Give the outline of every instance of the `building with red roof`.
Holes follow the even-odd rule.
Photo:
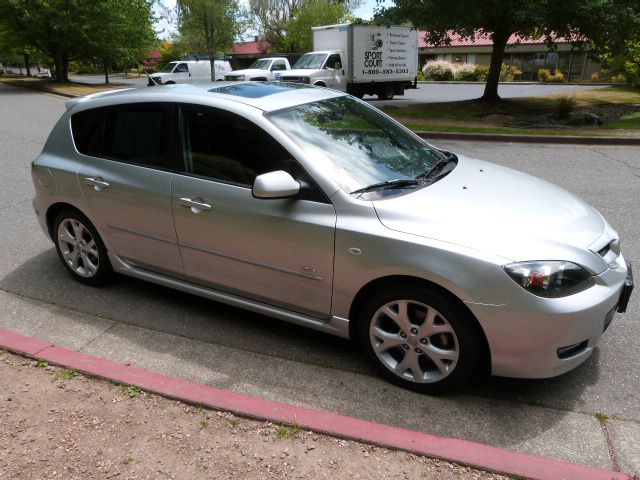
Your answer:
[[[522,71],[521,80],[537,80],[537,73],[540,68],[548,68],[553,71],[558,70],[563,72],[567,81],[576,81],[590,79],[592,74],[599,71],[601,67],[597,60],[590,58],[588,49],[580,51],[573,46],[570,39],[556,37],[554,50],[550,50],[543,37],[537,38],[529,38],[512,35],[508,41],[503,63],[515,66]],[[465,38],[453,32],[449,33],[449,43],[445,45],[434,45],[426,40],[426,32],[422,31],[419,38],[419,54],[420,66],[430,60],[445,60],[454,63],[489,64],[493,43],[489,35],[485,34],[478,34],[473,38]]]

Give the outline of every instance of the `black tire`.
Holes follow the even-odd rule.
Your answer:
[[[379,91],[378,96],[379,100],[392,100],[394,97],[394,88],[393,84],[385,84],[381,91]]]
[[[455,389],[466,383],[475,371],[482,357],[481,342],[476,322],[466,310],[449,297],[423,287],[411,286],[382,288],[373,292],[360,308],[357,320],[357,336],[359,344],[371,362],[376,366],[383,377],[396,384],[408,389],[424,393],[436,394]],[[403,308],[406,312],[407,323],[401,320]]]
[[[323,82],[318,82],[314,84],[314,86],[326,88],[326,84]]]
[[[176,83],[173,81],[168,81],[163,84],[168,85],[172,85]]]
[[[106,248],[96,229],[87,217],[77,210],[71,209],[65,209],[58,213],[54,221],[52,235],[58,256],[65,267],[78,282],[88,285],[97,286],[107,284],[113,277],[113,270],[108,257]]]

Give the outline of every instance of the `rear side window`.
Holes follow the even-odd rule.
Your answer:
[[[166,169],[171,168],[167,152],[168,126],[169,120],[168,109],[162,105],[125,105],[116,107],[111,107],[89,110],[73,115],[71,121],[73,136],[76,147],[80,153],[87,155]]]

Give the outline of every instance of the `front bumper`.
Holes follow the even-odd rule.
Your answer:
[[[633,286],[633,278],[621,254],[606,271],[596,277],[596,285],[582,292],[564,298],[550,299],[540,298],[521,289],[514,294],[513,302],[502,305],[491,305],[476,303],[466,303],[485,331],[491,353],[492,371],[493,375],[520,378],[546,378],[556,376],[571,370],[582,363],[589,357],[609,326],[616,311],[624,311]]]

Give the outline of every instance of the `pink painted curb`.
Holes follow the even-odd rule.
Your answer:
[[[228,411],[244,416],[281,423],[295,424],[304,429],[438,458],[491,471],[537,480],[633,480],[630,476],[623,473],[512,451],[464,440],[437,436],[375,423],[327,412],[294,406],[224,390],[163,375],[56,346],[49,343],[0,329],[0,348],[84,372],[88,374],[125,384],[135,385],[143,389],[166,397]]]

